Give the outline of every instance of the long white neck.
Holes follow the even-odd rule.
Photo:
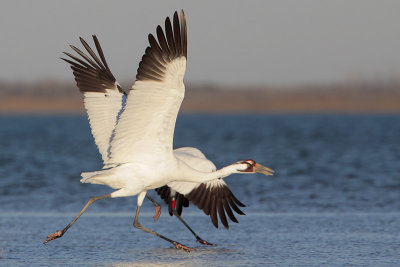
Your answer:
[[[181,174],[183,173],[185,175],[180,176],[180,180],[181,179],[188,182],[199,182],[201,183],[220,178],[223,178],[235,173],[240,173],[237,169],[237,165],[233,164],[212,172],[201,172],[196,170],[185,164],[184,165],[186,166],[183,166]]]

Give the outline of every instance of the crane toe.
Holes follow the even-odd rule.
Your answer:
[[[188,247],[177,242],[174,242],[175,248],[181,250],[182,250],[189,253],[189,252],[194,251],[195,251],[195,249]]]
[[[216,246],[216,244],[210,243],[200,238],[198,238],[197,241],[198,242],[203,245],[208,246]]]
[[[43,242],[44,244],[49,242],[53,240],[61,237],[64,233],[62,230],[59,230],[54,233],[46,237],[48,238]]]

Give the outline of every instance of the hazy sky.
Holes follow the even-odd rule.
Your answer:
[[[30,1],[2,0],[0,6],[0,32],[1,36],[0,55],[0,79],[9,81],[20,80],[37,80],[45,78],[69,80],[72,75],[67,65],[59,59],[62,51],[70,51],[68,44],[79,45],[79,35],[90,41],[91,35],[97,33],[111,69],[119,81],[133,81],[141,57],[148,44],[147,33],[154,33],[157,25],[163,23],[166,16],[171,16],[175,10],[185,9],[188,26],[188,64],[185,81],[195,83],[214,83],[231,85],[260,84],[290,85],[299,83],[340,81],[351,79],[378,79],[400,76],[400,1],[341,0],[329,1],[318,0],[268,1],[86,1]]]

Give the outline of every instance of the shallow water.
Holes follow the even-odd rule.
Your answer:
[[[185,216],[189,224],[200,233],[201,237],[210,242],[217,242],[217,247],[205,247],[196,243],[189,232],[174,218],[163,215],[157,223],[150,220],[152,213],[146,212],[142,215],[142,223],[155,230],[196,249],[189,254],[175,249],[166,242],[132,228],[132,213],[89,213],[78,221],[65,236],[46,245],[41,245],[43,239],[50,231],[64,225],[75,213],[35,213],[21,214],[9,213],[0,215],[0,222],[3,230],[6,225],[7,232],[0,235],[2,246],[2,258],[0,262],[11,266],[53,265],[112,266],[198,266],[202,265],[225,266],[323,266],[394,266],[398,265],[400,245],[399,226],[400,213],[254,213],[250,212],[228,231],[212,229],[208,219],[199,213],[190,213]]]
[[[186,245],[196,247],[196,251],[189,254],[176,250],[168,243],[132,227],[136,198],[127,198],[97,201],[63,238],[44,245],[40,244],[47,235],[63,227],[73,218],[90,196],[110,193],[110,188],[79,183],[79,172],[101,169],[101,161],[92,139],[86,118],[82,116],[26,117],[0,117],[0,265],[9,266],[45,265],[134,266],[168,265],[195,266],[202,264],[221,266],[266,265],[277,266],[397,266],[400,258],[400,115],[349,116],[286,116],[282,115],[260,116],[217,116],[187,115],[178,118],[174,147],[194,146],[199,148],[219,167],[250,157],[276,170],[276,177],[257,175],[236,175],[226,179],[234,194],[248,206],[244,210],[247,215],[238,217],[240,224],[231,223],[230,231],[214,228],[208,217],[194,206],[184,210],[183,216],[199,235],[208,241],[217,243],[218,247],[201,247],[177,219],[169,216],[165,206],[159,222],[152,221],[153,206],[145,201],[141,216],[142,224]]]

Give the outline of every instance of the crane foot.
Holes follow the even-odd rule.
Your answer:
[[[48,238],[42,243],[44,244],[48,243],[48,242],[58,238],[63,237],[61,236],[65,233],[61,230],[58,230],[58,231],[46,237]]]
[[[174,242],[175,248],[181,250],[182,250],[189,253],[189,252],[194,251],[195,251],[195,249],[188,247],[177,242]]]
[[[198,242],[203,245],[210,246],[216,246],[216,244],[210,243],[200,238],[198,238],[197,241]]]

